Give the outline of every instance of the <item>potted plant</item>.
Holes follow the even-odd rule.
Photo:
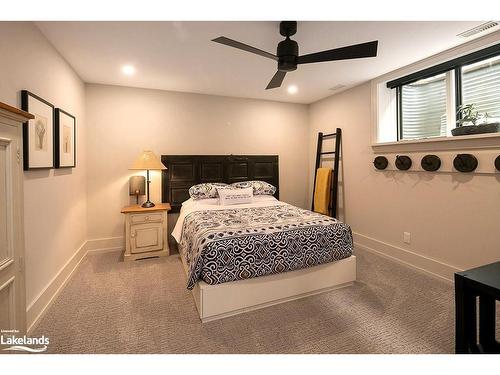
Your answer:
[[[500,132],[500,122],[488,122],[488,112],[480,113],[474,104],[468,104],[460,106],[457,112],[457,117],[461,117],[457,121],[457,126],[451,131],[453,136],[454,136]]]

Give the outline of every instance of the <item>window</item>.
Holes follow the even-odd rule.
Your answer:
[[[424,79],[402,86],[401,97],[401,112],[400,139],[410,139],[443,136],[447,134],[447,103],[446,74],[440,74],[430,78]]]
[[[396,91],[396,100],[397,140],[404,140],[445,136],[450,134],[461,114],[457,111],[461,105],[474,104],[476,110],[480,113],[487,113],[487,122],[493,122],[500,121],[500,43],[479,51],[472,53],[397,79],[386,83],[387,87]]]
[[[462,100],[463,104],[474,104],[479,112],[488,114],[488,120],[500,121],[500,56],[499,56],[471,64],[462,66]]]

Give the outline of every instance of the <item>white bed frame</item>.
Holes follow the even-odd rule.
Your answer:
[[[278,304],[352,285],[356,278],[356,257],[353,255],[347,258],[334,262],[294,271],[255,278],[230,282],[214,285],[210,285],[202,281],[197,282],[192,291],[200,318],[203,323]],[[182,255],[180,256],[186,275],[188,270]]]

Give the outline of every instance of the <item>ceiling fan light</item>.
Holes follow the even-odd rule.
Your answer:
[[[287,38],[278,43],[276,56],[270,53],[249,45],[227,38],[223,36],[212,39],[212,41],[255,54],[272,59],[278,62],[277,71],[267,86],[266,90],[272,89],[280,87],[287,72],[291,72],[297,69],[297,64],[304,64],[364,58],[377,56],[378,41],[374,41],[332,49],[300,56],[298,43],[289,38],[297,32],[297,21],[282,21],[280,24],[280,33]],[[294,94],[299,90],[290,86],[288,89],[288,94]]]

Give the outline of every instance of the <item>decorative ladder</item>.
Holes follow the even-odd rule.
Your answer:
[[[334,161],[332,178],[330,199],[329,208],[330,216],[336,218],[337,218],[338,192],[339,161],[341,149],[341,140],[342,132],[340,128],[336,128],[336,132],[328,134],[318,133],[317,148],[315,169],[312,202],[312,210],[314,210],[314,199],[317,171],[321,164],[321,159],[323,155],[334,155]],[[334,151],[323,152],[322,148],[324,139],[335,138],[335,147]]]

